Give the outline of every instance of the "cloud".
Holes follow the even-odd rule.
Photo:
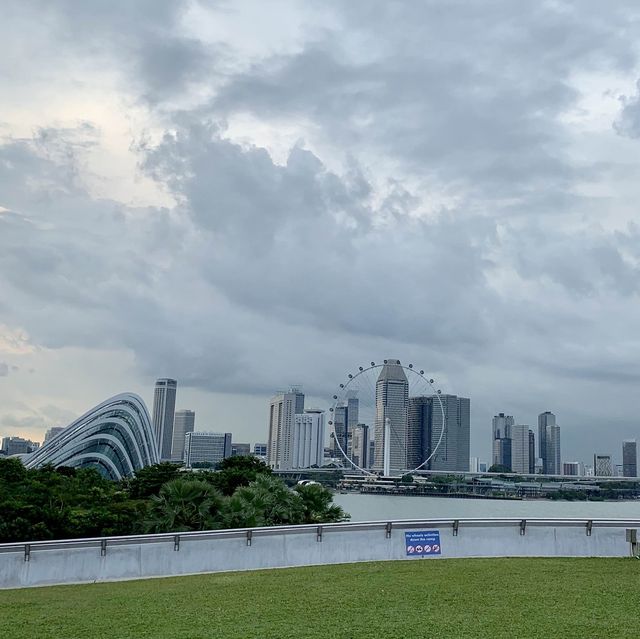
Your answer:
[[[281,47],[256,45],[248,58],[233,31],[209,37],[186,20],[195,5],[184,2],[12,4],[25,54],[5,24],[5,78],[19,91],[18,76],[54,91],[71,81],[76,95],[95,105],[95,95],[83,89],[104,82],[103,96],[129,119],[131,146],[140,173],[175,204],[137,207],[113,197],[96,197],[89,186],[97,165],[89,162],[111,145],[100,121],[49,122],[45,114],[32,135],[5,129],[0,149],[0,352],[19,355],[47,348],[62,354],[73,348],[131,352],[141,380],[164,374],[178,376],[181,386],[232,394],[231,402],[297,381],[322,398],[353,364],[389,356],[414,361],[450,384],[447,390],[471,395],[480,434],[495,410],[517,411],[531,422],[537,410],[556,409],[564,423],[597,433],[608,408],[592,406],[594,391],[615,398],[619,432],[636,412],[629,398],[638,376],[640,233],[636,222],[637,158],[616,155],[623,136],[636,137],[638,96],[626,97],[616,113],[598,103],[633,77],[637,54],[628,26],[633,6],[625,1],[605,9],[597,2],[487,3],[476,5],[394,2],[309,4],[300,10],[302,25]],[[250,2],[238,13],[223,6],[227,22],[253,15]],[[143,125],[128,110],[132,103],[144,105]],[[197,5],[215,19],[219,3]]]
[[[621,99],[622,107],[618,117],[613,124],[614,128],[619,135],[635,139],[640,138],[640,80],[636,85],[637,93],[630,97],[624,95]]]

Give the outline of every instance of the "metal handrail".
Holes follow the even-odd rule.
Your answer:
[[[177,532],[137,535],[54,540],[16,542],[0,544],[0,553],[24,553],[29,556],[34,550],[53,550],[66,548],[109,547],[126,545],[169,542],[175,545],[182,541],[231,538],[245,538],[249,541],[258,536],[307,533],[317,536],[319,524],[303,524],[248,528]],[[457,536],[459,528],[491,526],[512,526],[521,528],[542,526],[561,527],[569,526],[584,527],[590,536],[592,528],[599,527],[640,528],[640,519],[618,518],[533,518],[513,517],[505,518],[496,517],[492,518],[447,518],[380,520],[361,522],[322,523],[322,534],[329,534],[333,531],[356,531],[380,529],[388,534],[391,530],[405,529],[419,527],[450,527]]]

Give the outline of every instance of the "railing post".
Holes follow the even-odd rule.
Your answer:
[[[180,537],[179,535],[175,535],[174,538],[174,551],[179,551],[180,547]]]
[[[387,522],[386,525],[385,529],[386,533],[386,538],[390,538],[391,537],[392,523],[393,522]]]
[[[525,535],[526,533],[526,519],[522,519],[520,523],[520,535]]]
[[[101,556],[106,556],[107,543],[107,539],[102,539],[101,542]]]
[[[26,562],[30,561],[31,548],[30,544],[25,544],[24,549],[24,561]]]
[[[247,546],[251,546],[252,544],[252,531],[250,530],[248,530],[246,534],[246,544]]]
[[[316,534],[316,538],[317,542],[322,542],[323,529],[322,526],[318,526],[317,529]]]
[[[459,520],[454,520],[452,528],[453,532],[453,536],[458,536],[459,522]]]
[[[589,520],[586,525],[586,534],[587,536],[591,536],[592,532],[593,522],[592,520]]]

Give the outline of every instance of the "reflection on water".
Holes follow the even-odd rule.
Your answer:
[[[538,500],[483,500],[432,497],[374,495],[336,494],[333,500],[351,515],[351,521],[367,521],[391,519],[432,518],[501,517],[542,517],[615,518],[640,518],[640,501],[596,502],[577,502]]]

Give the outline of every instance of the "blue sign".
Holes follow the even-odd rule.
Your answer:
[[[431,530],[429,531],[421,531],[405,532],[405,536],[406,556],[412,556],[441,555],[441,550],[439,530]]]

